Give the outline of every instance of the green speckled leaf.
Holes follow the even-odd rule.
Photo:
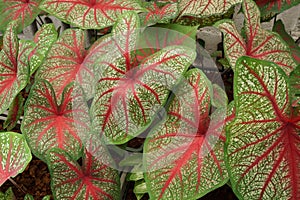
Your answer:
[[[281,66],[284,71],[288,74],[295,68],[296,64],[293,59],[291,55],[290,50],[286,44],[277,34],[261,29],[260,20],[260,14],[259,10],[254,1],[250,0],[245,0],[242,5],[243,10],[245,17],[245,28],[246,40],[244,40],[237,30],[233,22],[229,20],[223,20],[215,24],[224,34],[224,48],[225,54],[231,65],[234,70],[235,65],[238,58],[244,55],[263,60],[271,61]]]
[[[300,0],[255,0],[256,3],[260,9],[263,18],[264,17],[270,15],[274,15],[278,13],[280,13],[300,3]]]
[[[147,12],[140,13],[141,24],[144,26],[147,26],[152,25],[158,23],[169,23],[171,19],[175,18],[177,16],[178,12],[177,3],[170,3],[163,5],[161,5],[155,2],[146,2],[145,5]]]
[[[51,178],[51,187],[53,194],[56,199],[83,200],[98,200],[102,199],[111,200],[115,200],[120,199],[120,193],[119,176],[117,171],[102,163],[100,158],[99,160],[93,156],[96,152],[85,150],[84,155],[82,159],[82,167],[71,157],[65,152],[59,149],[52,149],[47,156],[47,162],[50,170]],[[98,148],[97,151],[101,151]]]
[[[7,109],[8,109],[10,105],[15,97],[26,85],[29,77],[29,73],[28,56],[32,49],[32,43],[29,41],[18,41],[16,32],[15,31],[15,24],[13,23],[9,25],[9,26],[4,35],[3,49],[0,52],[0,113],[2,113]]]
[[[14,177],[20,173],[22,173],[25,169],[31,160],[32,158],[30,150],[24,138],[24,136],[18,133],[10,132],[0,132],[0,145],[1,149],[0,154],[0,186],[8,179],[11,177]]]
[[[0,3],[0,30],[3,31],[5,30],[7,26],[11,21],[15,21],[18,25],[18,32],[20,32],[27,26],[31,24],[40,12],[39,5],[41,1],[42,0],[1,0]]]
[[[86,36],[83,30],[77,29],[68,29],[63,32],[55,43],[51,47],[46,58],[40,67],[37,73],[38,78],[46,80],[50,82],[55,92],[57,98],[60,99],[63,91],[66,86],[73,81],[77,81],[83,86],[89,85],[92,81],[93,74],[89,68],[85,64],[85,58],[87,54],[87,50],[85,48],[85,42]]]
[[[189,0],[179,0],[178,3],[178,7],[180,15],[181,16],[191,16],[204,18],[205,17],[216,16],[224,14],[232,7],[237,4],[243,2],[240,0],[232,0],[228,1],[218,0],[209,1]]]
[[[228,177],[224,161],[224,154],[223,150],[225,139],[224,123],[225,115],[222,120],[222,111],[218,111],[210,116],[211,91],[211,86],[205,75],[198,69],[192,69],[186,73],[186,83],[179,86],[175,97],[169,108],[167,119],[161,124],[155,128],[147,138],[144,147],[144,166],[146,171],[145,177],[150,197],[152,199],[174,200],[175,199],[196,199],[219,187],[227,182]]]
[[[22,95],[22,93],[19,93],[15,98],[11,104],[9,108],[8,116],[7,117],[3,124],[3,128],[9,131],[13,129],[15,127],[23,112],[23,108],[24,100],[25,100]]]
[[[234,95],[236,111],[236,115],[233,122],[228,126],[227,133],[226,156],[227,167],[229,171],[232,188],[239,199],[285,199],[296,200],[300,198],[300,175],[300,116],[294,114],[290,99],[290,86],[285,73],[276,64],[267,61],[263,61],[248,57],[242,57],[237,62],[234,80]]]
[[[49,149],[57,147],[66,150],[73,158],[78,159],[81,155],[81,150],[82,144],[80,138],[80,134],[86,132],[90,128],[88,116],[88,108],[85,102],[81,88],[78,87],[73,84],[70,84],[65,87],[62,94],[61,101],[57,101],[54,91],[50,83],[46,81],[36,81],[31,90],[27,101],[25,105],[25,111],[21,126],[22,133],[24,133],[33,153],[40,159],[45,161],[45,154]]]
[[[53,24],[44,24],[41,28],[41,29],[37,31],[34,37],[34,41],[36,45],[36,46],[30,55],[30,74],[32,75],[38,68],[42,63],[47,55],[48,52],[50,47],[54,43],[57,38],[58,34]]]
[[[44,0],[41,5],[40,8],[49,13],[57,17],[65,22],[84,29],[101,29],[113,25],[118,17],[119,16],[124,13],[131,11],[140,12],[141,8],[139,1],[135,0],[80,0]]]

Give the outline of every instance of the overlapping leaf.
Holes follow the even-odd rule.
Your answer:
[[[168,116],[165,122],[159,126],[155,128],[146,141],[144,148],[144,164],[146,172],[145,177],[150,196],[153,199],[196,199],[227,182],[228,178],[223,157],[223,147],[225,140],[224,133],[224,126],[218,126],[224,123],[225,115],[220,112],[213,114],[210,119],[209,113],[211,98],[211,86],[204,74],[197,69],[193,69],[187,72],[187,83],[180,85],[175,95],[176,96],[168,111]]]
[[[28,41],[20,41],[20,45],[15,31],[15,24],[11,24],[6,31],[4,37],[4,41],[3,48],[0,53],[0,113],[1,113],[8,108],[15,97],[26,85],[28,80],[29,74],[28,56],[32,49],[32,43]]]
[[[283,11],[288,9],[300,3],[300,1],[298,0],[256,0],[255,2],[259,7],[261,11],[263,16],[265,16],[271,13],[275,13],[274,14],[283,12]]]
[[[30,150],[23,136],[23,135],[17,133],[11,132],[0,132],[0,144],[1,148],[0,155],[0,186],[8,179],[11,177],[15,177],[18,174],[23,172],[31,160],[32,158]]]
[[[84,150],[84,155],[82,159],[82,167],[71,157],[65,152],[59,149],[52,149],[49,153],[47,157],[47,163],[48,163],[51,175],[51,186],[53,194],[56,199],[66,199],[75,200],[79,199],[86,200],[112,199],[110,200],[120,199],[120,193],[119,176],[117,171],[104,164],[99,160],[93,156],[95,152],[88,150]],[[102,151],[99,148],[95,151]]]
[[[295,108],[296,107],[300,108],[300,65],[298,65],[294,71],[290,74],[290,78],[289,79],[291,84],[291,88],[292,102],[293,100],[292,104]],[[299,109],[299,113],[300,115],[300,111]]]
[[[236,67],[234,83],[234,94],[236,110],[236,116],[233,122],[228,128],[227,159],[228,168],[230,171],[230,180],[232,188],[240,199],[288,199],[295,200],[300,198],[300,175],[300,116],[294,114],[290,99],[290,87],[285,73],[276,65],[270,62],[263,61],[248,57],[243,57],[238,60]]]
[[[101,29],[113,25],[116,20],[120,15],[129,11],[133,11],[140,12],[141,8],[137,0],[129,0],[125,1],[121,0],[44,0],[40,7],[47,12],[57,17],[65,22],[84,29]]]
[[[146,2],[145,5],[145,7],[147,11],[140,14],[142,25],[150,25],[158,23],[168,23],[169,21],[177,16],[178,9],[177,7],[177,3],[168,3],[164,5],[161,5],[155,2]]]
[[[223,1],[221,0],[208,1],[188,0],[180,0],[178,3],[179,15],[182,16],[191,16],[203,18],[203,17],[216,16],[224,14],[232,7],[236,4],[243,2],[240,0]]]
[[[224,20],[217,23],[216,25],[224,34],[224,46],[225,54],[231,65],[234,69],[235,64],[238,58],[244,55],[263,60],[271,61],[281,66],[284,71],[288,74],[295,68],[296,64],[293,59],[290,53],[290,50],[286,44],[277,34],[261,29],[260,22],[260,16],[258,8],[253,0],[245,0],[242,5],[245,18],[245,24],[246,42],[238,32],[233,22],[229,20]]]
[[[83,31],[78,29],[67,29],[52,46],[48,53],[48,55],[41,66],[39,70],[37,75],[40,79],[44,79],[50,82],[54,89],[57,98],[60,99],[63,91],[66,86],[70,83],[75,80],[79,82],[83,86],[88,86],[92,81],[93,75],[92,71],[85,64],[85,59],[87,52],[85,49],[85,35]]]
[[[0,30],[4,31],[9,23],[12,21],[16,21],[18,24],[18,31],[20,31],[27,26],[32,23],[37,16],[40,12],[39,7],[41,0],[1,0],[0,3]]]
[[[112,50],[105,56],[100,59],[99,63],[102,67],[102,73],[99,81],[96,87],[96,94],[92,106],[92,110],[94,126],[97,131],[103,131],[108,141],[115,143],[124,143],[141,132],[150,122],[154,114],[160,109],[168,95],[169,91],[193,60],[195,56],[194,52],[190,49],[178,46],[174,46],[168,47],[146,58],[142,63],[136,62],[133,55],[135,49],[136,41],[138,41],[139,19],[135,13],[129,13],[122,16],[114,28],[113,33],[114,46],[112,46]]]
[[[42,63],[44,60],[51,46],[55,41],[57,38],[58,34],[53,24],[46,24],[41,27],[41,29],[37,31],[34,37],[34,42],[36,43],[36,47],[34,49],[31,53],[30,58],[30,74],[32,75]]]
[[[290,47],[292,55],[294,59],[299,66],[300,62],[300,48],[295,42],[291,36],[285,31],[285,29],[284,25],[281,20],[277,21],[276,21],[273,28],[273,31],[275,31],[280,34],[280,35],[288,45]]]
[[[22,95],[22,93],[19,93],[15,98],[11,104],[9,108],[8,116],[3,124],[3,128],[9,131],[13,129],[15,127],[23,112],[23,108],[24,100],[25,100]]]
[[[34,154],[42,160],[45,160],[45,153],[50,149],[56,147],[66,150],[70,155],[76,159],[80,157],[82,144],[80,138],[80,134],[85,132],[90,129],[88,114],[88,108],[85,102],[82,91],[79,87],[72,84],[66,86],[62,94],[61,101],[57,100],[53,89],[50,83],[46,81],[36,81],[32,88],[28,99],[25,106],[24,118],[21,125],[22,134],[25,134],[27,140]]]

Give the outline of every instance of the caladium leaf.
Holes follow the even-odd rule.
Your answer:
[[[82,144],[79,135],[89,130],[88,107],[82,102],[85,102],[81,88],[72,84],[67,85],[63,91],[61,101],[56,99],[54,90],[49,82],[40,80],[35,82],[31,89],[28,99],[25,105],[25,111],[21,126],[22,133],[25,134],[27,140],[34,154],[43,161],[45,161],[45,153],[50,149],[56,147],[66,150],[70,155],[76,159],[80,158]],[[74,103],[79,102],[81,103]]]
[[[5,30],[8,24],[12,21],[16,21],[18,24],[18,33],[22,30],[27,26],[31,24],[40,12],[39,5],[41,1],[42,0],[1,0],[0,3],[0,30],[3,31]]]
[[[177,7],[177,3],[170,3],[163,5],[159,5],[158,3],[154,2],[145,2],[145,6],[144,7],[146,8],[147,12],[140,13],[141,24],[145,26],[147,26],[158,23],[169,23],[169,21],[177,16],[178,9]]]
[[[85,149],[83,158],[82,159],[82,167],[70,156],[62,150],[58,149],[52,149],[47,156],[47,162],[50,170],[51,178],[51,186],[53,194],[56,199],[66,199],[75,200],[79,199],[88,200],[110,199],[112,200],[116,199],[120,199],[120,192],[119,177],[118,172],[114,169],[104,164],[99,160],[92,155],[97,152],[90,151]]]
[[[26,194],[24,198],[24,200],[34,200],[33,196],[29,194]],[[46,195],[48,196],[45,196],[41,199],[44,200],[50,200],[50,195]]]
[[[127,141],[141,132],[150,122],[152,117],[159,108],[163,104],[169,93],[169,91],[181,75],[191,63],[195,57],[195,53],[190,49],[178,46],[171,46],[160,51],[146,58],[141,63],[136,61],[133,56],[139,34],[139,21],[138,16],[134,13],[127,13],[120,18],[112,31],[114,44],[111,52],[99,60],[99,64],[103,70],[99,81],[96,87],[96,94],[91,109],[92,111],[94,128],[99,132],[103,132],[109,142],[121,144]]]
[[[77,29],[66,29],[58,39],[52,46],[48,53],[48,55],[39,69],[37,73],[37,77],[41,79],[45,79],[51,83],[54,89],[57,98],[60,99],[63,91],[66,86],[70,83],[75,80],[79,82],[83,86],[89,85],[93,74],[91,70],[85,66],[85,59],[87,52],[85,49],[85,39],[86,37],[84,31]]]
[[[57,17],[65,22],[84,29],[101,29],[113,25],[118,17],[120,15],[129,11],[134,11],[138,12],[141,10],[141,6],[139,5],[138,1],[134,0],[128,0],[126,1],[120,0],[61,0],[44,0],[40,6],[40,8],[49,13]]]
[[[238,58],[244,55],[263,60],[271,61],[281,66],[284,71],[288,74],[295,68],[296,64],[293,59],[290,53],[290,50],[286,44],[277,34],[261,29],[260,22],[260,14],[257,6],[254,1],[250,0],[245,0],[242,5],[243,10],[245,17],[245,26],[246,42],[238,32],[233,22],[229,20],[223,20],[215,24],[224,34],[224,48],[225,54],[231,65],[233,69]]]
[[[259,7],[262,13],[262,16],[266,16],[270,14],[270,13],[274,14],[283,12],[283,11],[288,9],[300,3],[300,1],[298,0],[256,0],[255,2]]]
[[[16,198],[11,187],[9,187],[5,192],[5,193],[0,192],[0,199],[7,200],[16,200]]]
[[[290,47],[292,55],[297,64],[300,64],[300,48],[295,42],[291,36],[285,31],[285,29],[284,25],[281,20],[277,21],[276,21],[273,28],[273,31],[275,31],[280,34],[280,35],[288,45]]]
[[[56,41],[58,34],[53,24],[44,24],[36,33],[33,39],[36,45],[36,46],[32,52],[31,51],[29,62],[30,60],[30,75],[32,75],[42,63],[44,60],[52,44]]]
[[[3,124],[3,128],[8,130],[9,131],[13,129],[15,127],[23,112],[23,109],[24,99],[21,93],[19,93],[15,98],[9,108],[9,110],[7,118]]]
[[[20,173],[22,173],[25,169],[31,160],[32,158],[30,150],[25,140],[23,135],[17,133],[11,132],[0,132],[0,144],[1,148],[0,155],[0,186],[8,179],[11,177],[14,177]]]
[[[291,105],[290,96],[290,87],[285,73],[276,64],[267,61],[263,61],[248,57],[242,57],[237,62],[234,80],[234,95],[236,111],[236,115],[234,121],[229,125],[227,135],[228,142],[226,146],[227,163],[229,171],[232,188],[240,199],[288,199],[295,200],[300,198],[300,188],[299,184],[300,178],[300,118],[299,114],[295,114]]]
[[[191,16],[205,18],[203,17],[218,16],[224,14],[232,7],[237,4],[243,2],[240,0],[223,1],[219,0],[209,1],[188,0],[179,0],[178,2],[179,16]]]
[[[28,56],[32,49],[32,44],[28,41],[20,41],[20,46],[15,30],[15,24],[13,23],[9,25],[9,26],[4,35],[4,43],[3,48],[0,53],[0,113],[1,113],[8,108],[15,97],[26,85],[29,77],[29,73]]]
[[[212,190],[226,183],[228,178],[223,158],[223,148],[225,140],[224,134],[224,121],[225,117],[219,121],[218,117],[220,113],[209,116],[211,97],[211,86],[205,75],[198,69],[192,69],[186,73],[187,83],[178,87],[177,94],[168,111],[168,115],[166,121],[154,129],[146,140],[144,147],[144,165],[146,169],[145,177],[149,194],[151,199],[195,199],[200,197]],[[221,123],[223,126],[217,126]]]
[[[294,71],[290,74],[290,78],[289,78],[291,86],[292,103],[293,106],[296,107],[300,107],[300,65],[298,65]]]

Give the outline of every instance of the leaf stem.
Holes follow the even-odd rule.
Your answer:
[[[16,183],[12,178],[9,178],[10,182],[15,186],[21,191],[25,194],[27,194],[28,193],[26,188],[23,186],[23,188]]]

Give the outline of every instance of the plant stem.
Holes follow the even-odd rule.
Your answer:
[[[15,186],[21,191],[25,194],[27,194],[28,193],[26,188],[23,186],[23,188],[16,183],[12,178],[9,178],[10,182]]]

